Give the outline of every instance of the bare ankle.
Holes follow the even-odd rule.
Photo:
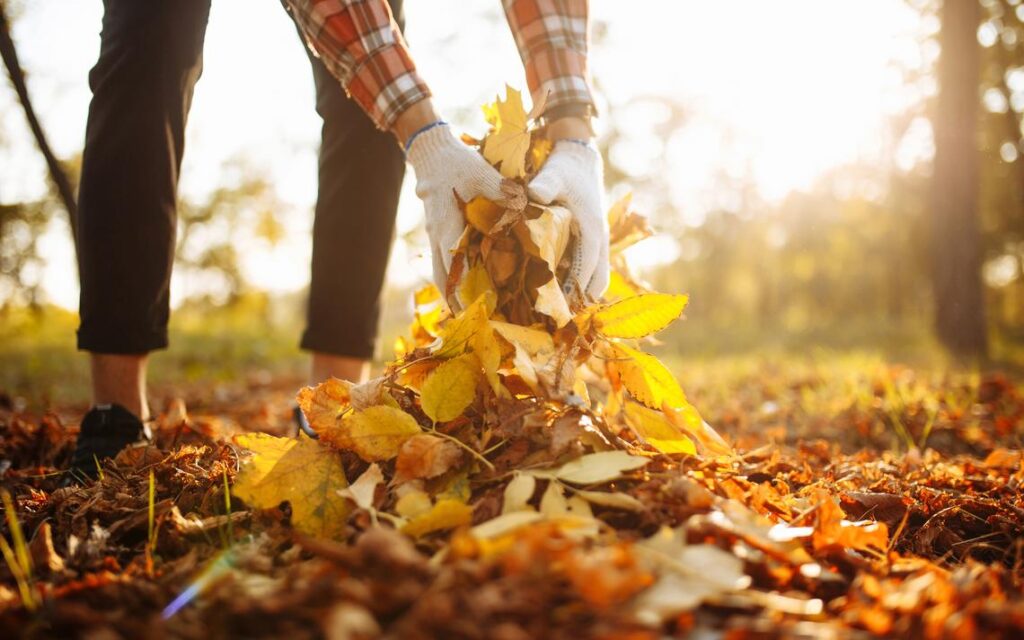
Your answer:
[[[310,383],[317,384],[331,377],[335,377],[357,383],[365,382],[369,377],[369,360],[345,356],[314,352],[312,356],[311,376]]]
[[[90,353],[90,360],[92,383],[92,400],[95,405],[118,404],[145,421],[149,419],[149,411],[146,399],[146,372],[148,361],[148,354],[108,354]]]

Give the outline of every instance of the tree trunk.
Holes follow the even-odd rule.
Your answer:
[[[936,330],[939,340],[957,355],[986,357],[987,353],[987,337],[982,285],[980,276],[981,248],[978,214],[979,153],[976,142],[979,98],[980,60],[977,30],[981,18],[978,0],[945,0],[941,11],[940,56],[938,63],[939,91],[934,119],[935,153],[932,195],[933,218],[931,248]]]
[[[19,62],[11,33],[11,26],[7,16],[4,0],[0,0],[0,53],[18,97],[35,140],[45,159],[54,186],[68,213],[70,226],[74,242],[77,251],[77,206],[73,189],[67,176],[50,146],[30,100],[24,74]]]

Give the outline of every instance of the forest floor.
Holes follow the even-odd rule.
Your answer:
[[[63,489],[58,470],[66,466],[83,406],[62,406],[45,415],[18,412],[6,396],[0,409],[0,479],[13,499],[0,528],[11,549],[0,569],[0,627],[8,637],[181,638],[258,637],[423,638],[899,637],[955,638],[1024,636],[1024,474],[1024,382],[1000,373],[959,373],[835,359],[816,363],[764,362],[684,370],[680,377],[692,402],[735,449],[736,455],[714,459],[661,457],[612,485],[642,504],[638,509],[593,508],[607,532],[583,536],[546,523],[510,531],[485,545],[474,541],[465,528],[411,539],[385,527],[375,527],[368,511],[356,509],[348,521],[350,544],[312,539],[289,528],[287,506],[258,514],[224,492],[240,465],[234,434],[256,431],[288,435],[297,381],[254,375],[237,382],[157,389],[162,406],[153,447],[134,450],[105,466],[102,480]],[[685,565],[667,577],[652,569],[651,558]],[[474,525],[495,515],[484,505],[473,514]]]

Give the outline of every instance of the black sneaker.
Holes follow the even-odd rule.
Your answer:
[[[150,430],[140,419],[122,406],[115,404],[94,406],[83,418],[68,474],[70,482],[94,479],[98,476],[98,462],[108,458],[113,458],[122,450],[131,445],[150,441],[152,437]]]
[[[300,407],[296,406],[293,409],[293,419],[299,430],[307,436],[315,440],[319,439],[319,435],[313,429],[309,423]]]

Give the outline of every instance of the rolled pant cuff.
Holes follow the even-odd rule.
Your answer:
[[[77,333],[77,348],[81,351],[104,354],[130,355],[147,353],[153,351],[166,349],[169,343],[167,331],[141,334],[134,334],[126,332],[117,334],[105,333],[101,335],[95,334],[79,329]]]
[[[300,348],[307,351],[368,360],[373,360],[375,348],[375,339],[371,341],[346,339],[344,331],[331,332],[328,336],[323,332],[307,329],[303,334],[300,344]]]

